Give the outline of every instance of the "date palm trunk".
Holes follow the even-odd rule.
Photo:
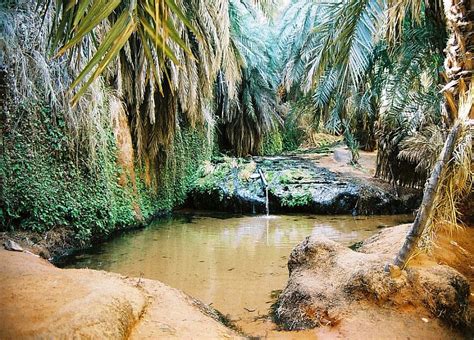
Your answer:
[[[436,197],[439,193],[439,187],[447,164],[451,158],[462,127],[460,122],[458,120],[454,125],[449,133],[442,151],[425,186],[422,202],[412,226],[407,235],[404,243],[401,249],[395,258],[394,265],[403,268],[416,250],[418,242],[420,239],[426,227],[431,223],[434,205]]]
[[[454,123],[458,116],[460,97],[469,89],[474,75],[474,0],[444,0],[444,7],[448,27],[450,34],[445,51],[446,55],[444,64],[446,72],[447,84],[444,89],[447,104],[446,107],[450,124]],[[474,117],[474,109],[472,106],[469,115],[472,120]]]
[[[474,73],[474,0],[444,0],[444,8],[447,26],[449,31],[449,37],[445,51],[445,67],[447,84],[443,89],[446,100],[446,125],[451,128],[441,153],[425,186],[422,203],[412,226],[401,249],[395,259],[394,264],[402,269],[416,250],[421,236],[426,227],[430,225],[437,196],[442,194],[439,190],[440,183],[445,173],[445,167],[452,157],[463,123],[458,120],[461,99],[472,85]],[[472,105],[469,112],[469,118],[474,119],[474,108]]]

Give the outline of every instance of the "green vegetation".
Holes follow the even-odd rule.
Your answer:
[[[293,151],[299,148],[303,141],[304,137],[304,130],[299,127],[294,119],[286,119],[282,135],[282,147],[284,151]]]
[[[287,184],[295,182],[297,180],[307,179],[311,179],[311,177],[305,170],[301,169],[289,169],[282,172],[278,179],[279,183],[283,184]]]
[[[198,174],[200,177],[195,183],[195,190],[202,193],[210,193],[214,191],[219,191],[221,201],[225,193],[218,189],[221,187],[225,189],[226,193],[233,194],[235,190],[240,188],[253,189],[257,191],[262,191],[259,183],[252,185],[249,181],[250,176],[256,171],[256,164],[252,161],[243,161],[245,160],[226,157],[221,157],[217,159],[214,159],[214,164],[208,161],[203,164]]]
[[[264,195],[264,189],[261,183],[260,177],[256,176],[257,164],[253,161],[248,161],[241,159],[224,157],[212,162],[205,162],[200,172],[201,177],[197,181],[194,189],[198,192],[212,196],[217,192],[221,201],[226,197],[230,199],[235,198],[239,195],[249,197],[259,197],[263,199]],[[272,200],[273,203],[279,201],[281,206],[290,208],[303,207],[310,205],[313,201],[312,192],[301,183],[313,180],[312,174],[307,169],[276,169],[271,161],[265,159],[259,160],[258,167],[264,171],[269,187],[269,192],[281,198]],[[291,191],[283,189],[288,185],[292,185]]]
[[[313,199],[312,195],[309,191],[306,191],[302,192],[295,192],[286,196],[282,196],[281,202],[282,206],[291,207],[298,207],[307,206],[307,205],[312,203]]]
[[[94,167],[90,168],[83,156],[73,157],[70,149],[69,136],[61,114],[56,114],[48,107],[41,103],[33,102],[28,104],[22,104],[17,111],[6,113],[6,124],[9,128],[3,137],[4,147],[3,165],[1,170],[4,181],[1,196],[2,205],[1,210],[2,225],[8,228],[19,228],[41,232],[60,226],[72,227],[78,240],[84,242],[103,237],[118,229],[130,226],[146,220],[158,211],[166,212],[183,202],[196,177],[198,167],[202,160],[208,157],[208,152],[202,143],[203,137],[199,131],[185,128],[176,135],[173,161],[165,162],[159,170],[160,189],[156,192],[144,184],[143,171],[135,177],[136,189],[133,188],[131,178],[122,187],[117,181],[124,170],[117,162],[117,149],[112,127],[104,122],[107,133],[107,141],[104,147],[97,147]],[[15,117],[29,117],[16,122]]]
[[[8,132],[4,136],[4,166],[1,170],[5,180],[2,195],[4,224],[10,228],[18,227],[42,232],[58,226],[70,226],[74,228],[77,238],[86,242],[93,236],[106,235],[114,229],[135,223],[135,218],[132,206],[132,194],[129,188],[118,187],[117,178],[120,170],[116,164],[115,143],[112,132],[109,127],[107,147],[97,150],[97,162],[93,169],[87,167],[83,159],[76,159],[71,156],[64,120],[58,115],[54,115],[50,108],[41,103],[23,104],[17,111],[7,115]],[[29,117],[14,124],[15,117]]]
[[[283,144],[283,139],[280,131],[278,130],[274,130],[264,134],[260,153],[261,155],[272,156],[280,154],[283,152],[284,145]]]
[[[215,189],[220,182],[226,179],[226,178],[230,173],[230,164],[227,162],[212,164],[210,162],[206,162],[201,170],[201,177],[197,180],[195,189],[203,193],[208,192],[208,193]]]

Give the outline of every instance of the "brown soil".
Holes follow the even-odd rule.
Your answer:
[[[434,264],[447,265],[455,269],[462,274],[469,280],[471,287],[474,287],[474,227],[467,226],[453,231],[441,231],[438,235],[432,250],[429,254],[423,253],[418,254],[410,263],[411,267],[434,265]],[[406,224],[387,229],[380,233],[375,235],[365,241],[358,251],[366,253],[395,254],[402,246],[404,239],[399,236],[404,235],[408,232],[410,224]]]
[[[416,268],[421,268],[437,265],[445,265],[455,269],[465,277],[469,283],[470,287],[469,305],[470,305],[468,318],[471,323],[471,328],[474,321],[474,226],[470,226],[460,227],[456,230],[444,231],[439,232],[432,250],[428,253],[420,253],[410,262],[410,266]],[[366,240],[363,246],[358,250],[364,252],[374,252],[390,254],[394,254],[402,245],[404,238],[400,239],[399,235],[405,235],[408,231],[410,224],[407,224],[387,229],[384,232]]]
[[[312,161],[315,165],[323,167],[333,172],[343,174],[341,175],[366,179],[372,179],[375,173],[377,152],[373,152],[359,151],[360,159],[358,160],[359,166],[353,166],[350,164],[351,156],[350,152],[346,146],[339,146],[334,148],[332,153],[324,154],[311,153],[305,154],[298,154],[298,157]]]
[[[474,288],[474,227],[467,227],[458,230],[452,233],[442,233],[436,241],[436,244],[433,253],[435,260],[440,264],[446,264],[454,268],[464,275],[469,279],[472,288]],[[474,289],[470,290],[474,292]]]
[[[353,340],[380,339],[392,339],[396,340],[417,339],[423,340],[428,339],[432,340],[437,339],[463,339],[467,336],[447,326],[438,320],[426,314],[416,314],[412,312],[406,313],[400,313],[388,308],[380,308],[376,310],[365,306],[361,306],[357,310],[353,310],[345,316],[338,324],[331,326],[321,326],[316,328],[303,330],[285,331],[277,328],[270,320],[264,321],[260,324],[252,324],[251,327],[243,327],[242,330],[246,333],[258,337],[269,339],[292,339],[296,340],[315,339],[349,339]]]
[[[125,277],[115,274],[91,270],[58,269],[46,261],[31,254],[6,251],[2,249],[0,253],[0,339],[27,338],[179,338],[199,339],[204,338],[238,338],[239,334],[227,328],[216,320],[217,314],[183,293],[156,281]]]

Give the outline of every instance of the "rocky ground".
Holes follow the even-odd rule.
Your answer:
[[[218,313],[182,292],[155,281],[138,278],[130,278],[115,274],[91,270],[59,269],[37,256],[23,252],[8,251],[0,249],[0,339],[32,338],[82,338],[113,339],[128,338],[137,339],[176,338],[180,339],[229,338],[240,338],[241,335],[226,327],[220,322]]]
[[[410,213],[419,206],[422,191],[415,189],[395,188],[383,181],[373,178],[375,163],[375,153],[362,153],[359,167],[348,165],[350,159],[348,151],[343,147],[338,147],[326,153],[311,152],[300,154],[272,157],[254,157],[240,161],[226,160],[210,165],[187,201],[187,206],[198,209],[220,210],[241,213],[265,213],[265,190],[257,170],[262,170],[268,182],[269,207],[272,213],[283,212],[300,212],[320,214],[347,214],[360,215]]]
[[[11,240],[19,244],[33,253],[46,260],[52,260],[56,257],[66,256],[71,250],[81,248],[83,245],[75,239],[73,229],[62,227],[58,227],[43,233],[30,231],[16,230],[0,232],[0,243],[3,244],[6,240]]]

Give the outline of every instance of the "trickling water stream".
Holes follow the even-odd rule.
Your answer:
[[[265,195],[266,199],[265,203],[266,211],[266,215],[268,218],[269,214],[269,190],[267,185],[265,188]]]
[[[142,277],[159,280],[173,287],[178,288],[229,315],[241,324],[250,323],[258,316],[267,314],[272,301],[271,292],[284,288],[288,275],[286,263],[292,248],[310,234],[320,234],[349,246],[370,236],[386,225],[393,225],[408,222],[413,218],[407,215],[365,217],[297,215],[261,216],[206,215],[195,214],[176,216],[172,218],[157,220],[144,229],[123,234],[88,251],[70,258],[67,267],[101,269],[135,277]]]

